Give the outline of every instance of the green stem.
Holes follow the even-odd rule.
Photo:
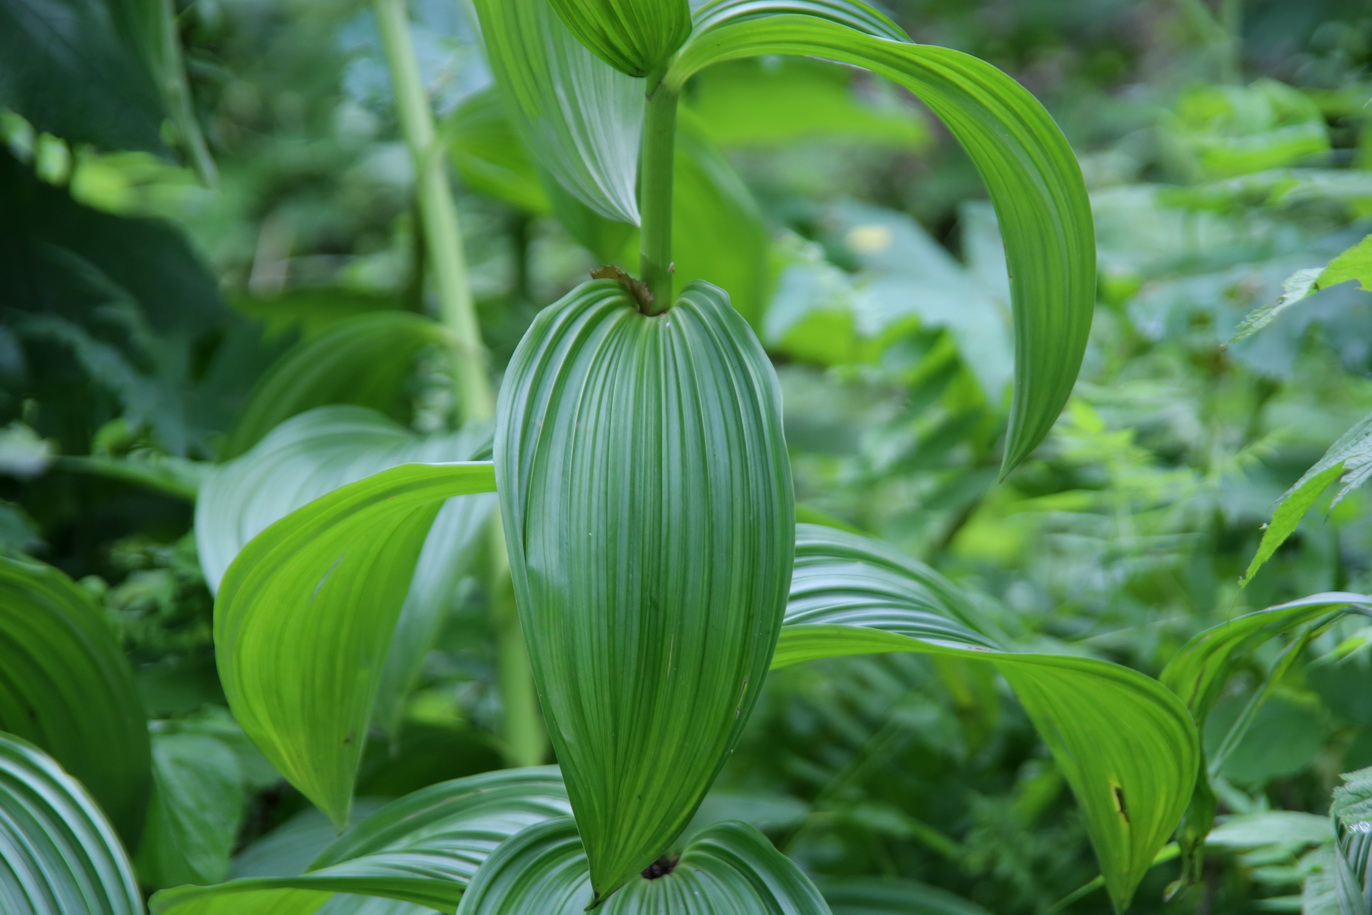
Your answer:
[[[467,276],[457,212],[410,35],[405,0],[374,0],[380,34],[393,84],[398,118],[415,167],[415,191],[427,259],[432,266],[439,299],[441,320],[452,333],[456,354],[456,392],[463,421],[488,419],[494,415],[495,396],[487,376],[487,357]],[[541,763],[546,755],[546,742],[524,642],[512,600],[507,549],[499,517],[493,519],[488,534],[491,556],[488,580],[496,634],[500,690],[504,714],[502,723],[506,760],[515,767]]]
[[[673,301],[671,246],[675,138],[678,94],[659,80],[650,80],[641,154],[639,186],[641,225],[641,279],[654,299],[643,308],[646,314],[658,314],[668,309]]]

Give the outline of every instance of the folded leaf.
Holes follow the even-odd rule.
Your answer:
[[[596,891],[604,897],[650,863],[684,827],[735,743],[759,692],[781,620],[791,569],[794,501],[775,374],[751,331],[718,287],[692,283],[668,312],[645,317],[619,282],[602,280],[583,285],[539,315],[512,358],[498,402],[495,456],[515,591],[540,698],[586,849]]]
[[[632,76],[643,77],[657,69],[685,40],[691,29],[691,12],[688,0],[550,0],[564,23],[583,44],[611,66]]]

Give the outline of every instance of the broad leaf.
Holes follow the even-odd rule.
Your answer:
[[[1051,428],[1077,377],[1089,332],[1095,292],[1095,251],[1091,213],[1080,170],[1065,138],[1040,104],[1023,88],[989,64],[955,50],[903,42],[883,19],[858,3],[773,1],[712,4],[701,12],[695,33],[677,55],[664,83],[679,90],[690,76],[713,63],[766,54],[801,54],[827,58],[867,68],[911,90],[947,125],[969,154],[989,188],[1005,244],[1015,319],[1015,383],[1003,469],[1007,472],[1025,458]]]
[[[1087,827],[1114,905],[1121,911],[1180,818],[1191,795],[1199,760],[1199,739],[1192,720],[1175,696],[1159,683],[1128,668],[1084,657],[1005,652],[993,637],[976,629],[967,600],[932,570],[861,537],[826,528],[799,525],[790,601],[773,668],[819,658],[898,651],[954,656],[995,667],[1009,682],[1048,746],[1083,809]]]
[[[583,44],[610,65],[631,76],[643,77],[658,69],[685,40],[691,31],[691,12],[688,0],[551,0],[552,5],[566,25]]]
[[[230,709],[247,734],[275,767],[339,826],[346,822],[353,782],[391,638],[427,534],[444,501],[455,496],[493,491],[494,477],[490,464],[402,465],[337,489],[272,524],[245,547],[226,572],[215,606],[214,632],[217,664]]]
[[[185,887],[157,894],[151,910],[158,915],[227,915],[247,911],[310,911],[306,906],[326,903],[333,893],[365,893],[449,910],[456,905],[480,865],[507,838],[532,825],[566,815],[570,808],[557,770],[551,767],[493,772],[434,785],[388,804],[330,845],[304,873],[296,876],[244,878],[213,887]]]
[[[0,734],[0,911],[22,915],[134,915],[143,909],[131,866],[111,826],[82,785],[37,748],[10,735]]]
[[[473,459],[486,448],[489,438],[477,428],[424,438],[372,412],[354,407],[335,406],[315,409],[284,422],[244,456],[211,470],[196,507],[195,524],[200,560],[213,591],[231,562],[253,537],[290,512],[343,485],[400,464]],[[387,653],[373,723],[392,734],[398,726],[405,696],[412,689],[424,657],[431,645],[496,503],[492,495],[453,499],[441,509],[427,537]]]
[[[1342,915],[1361,915],[1372,910],[1372,769],[1364,769],[1341,776],[1346,783],[1334,789],[1331,810],[1335,828],[1336,846],[1334,858],[1336,894]]]
[[[86,786],[130,844],[137,839],[143,820],[151,779],[151,762],[146,720],[129,664],[96,603],[81,588],[53,567],[0,557],[0,729],[40,746]]]
[[[563,188],[591,209],[611,219],[637,225],[639,220],[635,190],[644,104],[642,83],[613,69],[575,39],[548,2],[508,2],[504,0],[476,0],[488,59],[514,125],[533,157]]]
[[[741,823],[722,823],[697,834],[679,857],[665,858],[653,865],[654,870],[630,881],[596,911],[610,915],[714,915],[732,913],[755,915],[828,915],[829,909],[811,882],[758,831]],[[591,876],[575,824],[565,817],[530,827],[503,844],[479,870],[457,911],[459,915],[503,915],[514,912],[536,912],[540,915],[579,915],[593,903]]]
[[[693,283],[670,310],[657,317],[645,317],[617,281],[601,280],[583,285],[538,315],[511,361],[498,403],[495,457],[515,591],[540,698],[586,848],[597,893],[604,897],[649,864],[685,826],[737,739],[759,692],[780,623],[791,569],[794,504],[775,373],[750,330],[717,287]]]

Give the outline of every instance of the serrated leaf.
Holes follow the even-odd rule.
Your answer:
[[[813,55],[867,68],[911,90],[943,120],[969,154],[986,183],[1000,223],[1010,275],[1016,346],[1015,383],[1003,469],[1007,472],[1025,458],[1049,430],[1070,393],[1084,354],[1095,297],[1095,250],[1091,212],[1080,170],[1065,138],[1040,104],[1023,88],[989,64],[954,50],[910,43],[882,17],[860,3],[756,1],[735,1],[708,5],[699,14],[695,31],[675,59],[663,83],[678,91],[690,76],[716,62],[767,54]]]
[[[721,913],[747,913],[751,915],[828,915],[829,910],[812,883],[757,830],[740,823],[722,823],[695,836],[678,860],[667,859],[655,866],[668,872],[650,879],[646,874],[632,880],[596,910],[607,915],[717,915]],[[591,905],[594,897],[589,867],[573,820],[563,818],[532,826],[508,840],[482,865],[457,910],[458,915],[502,915],[513,912],[536,912],[540,915],[579,915]]]
[[[487,56],[511,118],[528,151],[559,185],[588,207],[606,217],[635,225],[640,221],[635,190],[644,105],[643,84],[606,64],[580,43],[557,16],[549,2],[509,2],[505,0],[476,0]]]
[[[739,735],[759,692],[780,622],[791,568],[794,503],[775,373],[755,338],[719,288],[693,283],[670,310],[656,317],[643,316],[619,282],[600,280],[585,284],[539,314],[512,359],[499,397],[495,455],[515,592],[540,697],[600,896],[607,895],[655,859],[688,822]]]
[[[325,849],[305,873],[296,876],[246,878],[211,887],[184,887],[160,893],[151,901],[153,915],[233,915],[245,911],[294,912],[293,906],[323,905],[335,893],[364,893],[452,910],[480,865],[505,839],[534,824],[566,815],[570,809],[562,783],[555,767],[497,771],[433,785],[388,804]]]
[[[799,524],[791,594],[773,668],[813,659],[882,652],[904,651],[954,656],[992,666],[1010,683],[1052,753],[1079,802],[1114,906],[1121,912],[1185,810],[1196,777],[1200,748],[1196,728],[1180,701],[1160,683],[1127,668],[1085,657],[1008,652],[998,647],[994,637],[975,628],[967,600],[935,572],[867,539],[826,528]]]
[[[128,858],[102,812],[81,784],[39,749],[11,735],[0,733],[0,865],[0,911],[17,915],[135,915],[142,912],[141,898]]]
[[[1367,236],[1356,245],[1335,257],[1318,276],[1318,284],[1320,288],[1327,288],[1344,282],[1356,281],[1363,290],[1372,290],[1372,236]]]
[[[38,563],[0,558],[0,729],[41,747],[83,783],[102,806],[127,842],[135,842],[142,826],[151,780],[151,757],[145,716],[128,661],[90,596],[58,570]]]
[[[351,793],[390,640],[427,534],[442,504],[451,497],[493,491],[495,477],[489,463],[402,465],[341,487],[278,520],[251,540],[229,567],[215,603],[214,636],[219,674],[231,711],[249,737],[278,770],[339,826],[346,822]]]
[[[1243,318],[1226,345],[1232,345],[1246,339],[1269,325],[1283,312],[1295,304],[1309,297],[1320,289],[1318,282],[1320,268],[1301,269],[1283,281],[1281,294],[1276,303],[1259,306]]]
[[[607,63],[630,76],[643,77],[657,69],[680,47],[691,31],[691,12],[688,0],[550,0],[559,16],[580,42]]]

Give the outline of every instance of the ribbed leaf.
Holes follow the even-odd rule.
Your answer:
[[[472,459],[488,447],[488,433],[476,427],[424,438],[370,411],[355,407],[335,406],[315,409],[286,421],[243,456],[211,470],[196,506],[195,524],[200,561],[211,589],[216,590],[229,564],[252,538],[288,513],[345,484],[402,464]],[[404,698],[413,687],[425,654],[432,644],[496,501],[492,495],[452,499],[441,509],[427,537],[389,647],[372,723],[387,732],[395,732],[402,714]]]
[[[143,910],[131,866],[113,830],[83,786],[37,748],[10,735],[0,734],[0,911],[10,915],[133,915]]]
[[[451,334],[440,323],[408,312],[382,312],[345,319],[299,343],[279,358],[255,385],[222,454],[226,459],[241,455],[287,419],[316,407],[332,404],[352,404],[386,412],[395,411],[407,394],[407,383],[414,371],[414,357],[426,347],[451,343]]]
[[[151,759],[146,720],[131,669],[111,630],[101,620],[101,610],[81,588],[53,567],[0,557],[0,729],[36,744],[84,783],[129,843],[138,840],[151,784]]]
[[[509,2],[505,0],[476,0],[487,56],[516,129],[538,164],[572,195],[593,210],[609,218],[637,225],[639,220],[635,190],[644,105],[643,84],[605,64],[575,38],[547,2]]]
[[[434,785],[390,803],[329,846],[304,874],[290,877],[246,878],[211,887],[185,887],[157,894],[151,909],[157,915],[228,915],[248,911],[292,911],[287,904],[323,904],[335,891],[374,895],[451,910],[481,864],[501,842],[529,826],[568,814],[570,810],[560,776],[554,767],[493,772]]]
[[[583,285],[539,315],[512,358],[499,398],[495,454],[515,591],[537,685],[599,894],[606,895],[648,865],[684,827],[731,749],[757,697],[780,623],[791,570],[794,503],[775,374],[751,331],[717,287],[692,283],[671,310],[657,317],[644,317],[618,282],[603,280]]]
[[[605,915],[811,915],[828,915],[829,909],[807,877],[755,829],[735,821],[714,826],[696,835],[678,860],[670,857],[656,866],[667,873],[633,879],[597,910]],[[544,915],[580,915],[593,901],[590,872],[574,822],[564,818],[532,826],[503,844],[481,867],[458,909],[458,915],[505,915],[516,912]]]
[[[823,527],[799,525],[790,603],[772,667],[813,659],[879,652],[905,651],[956,656],[995,667],[1013,687],[1078,799],[1113,902],[1122,911],[1186,808],[1197,773],[1199,742],[1195,727],[1182,704],[1158,682],[1121,666],[1083,657],[1006,652],[972,624],[966,601],[937,573],[864,538]]]
[[[353,783],[389,643],[427,534],[443,502],[453,496],[492,491],[495,482],[490,464],[403,465],[341,487],[272,524],[246,546],[225,574],[215,606],[214,635],[219,673],[231,710],[243,729],[279,771],[340,826],[346,821]]]
[[[943,120],[970,155],[988,187],[1003,236],[1011,281],[1016,343],[1015,383],[1003,469],[1007,471],[1025,458],[1049,430],[1070,393],[1084,353],[1094,303],[1095,257],[1092,217],[1080,170],[1066,140],[1042,106],[1011,78],[981,60],[950,49],[906,43],[885,19],[859,3],[762,1],[717,3],[702,10],[694,33],[675,58],[664,83],[678,90],[692,74],[713,63],[764,54],[801,54],[827,58],[867,68],[911,90]]]
[[[1342,915],[1362,915],[1372,910],[1372,768],[1342,775],[1345,784],[1334,789],[1330,814],[1334,820],[1336,843],[1335,856],[1335,892]]]
[[[583,44],[611,66],[632,76],[643,77],[655,70],[684,42],[691,30],[691,12],[688,0],[550,0],[564,23]]]

